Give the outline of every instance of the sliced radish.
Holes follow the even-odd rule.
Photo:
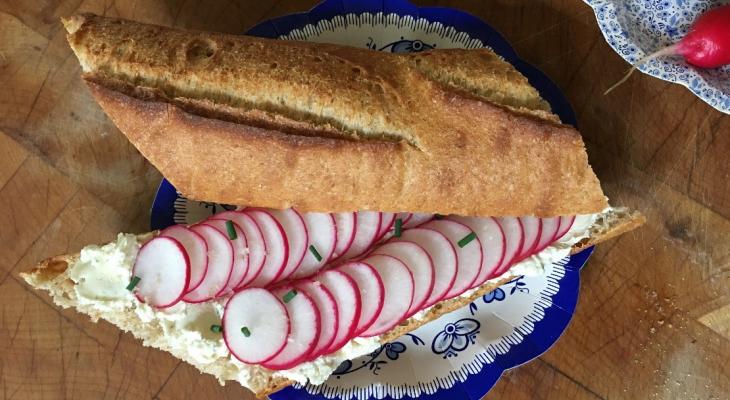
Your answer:
[[[279,280],[279,278],[283,273],[288,260],[289,249],[286,236],[283,229],[279,223],[272,215],[265,211],[257,209],[246,209],[244,212],[252,218],[261,230],[266,246],[266,258],[259,274],[249,285],[256,287],[265,287]]]
[[[231,242],[234,251],[233,256],[233,269],[227,287],[232,291],[240,287],[242,282],[246,275],[249,267],[248,248],[247,241],[244,232],[235,222],[231,221],[236,237]],[[202,224],[213,226],[224,234],[230,239],[228,231],[228,220],[208,219],[202,222]]]
[[[344,261],[361,255],[369,249],[376,238],[380,228],[382,218],[381,213],[370,211],[361,211],[357,213],[357,219],[356,223],[355,236],[349,250],[340,259]]]
[[[359,335],[363,337],[368,337],[378,335],[388,331],[394,327],[404,319],[412,303],[414,291],[414,286],[413,277],[410,271],[403,262],[394,257],[385,255],[375,255],[365,258],[363,262],[373,267],[380,276],[384,286],[384,296],[383,307],[376,319],[369,328]]]
[[[412,213],[409,219],[403,223],[403,228],[410,229],[418,226],[434,218],[434,214],[418,213]]]
[[[282,302],[274,295],[264,288],[247,288],[233,295],[226,304],[222,320],[224,341],[231,352],[238,360],[250,364],[256,364],[264,362],[273,358],[285,348],[290,331],[290,322],[287,310]]]
[[[449,291],[445,294],[444,298],[451,298],[459,295],[468,289],[474,287],[483,263],[483,252],[481,243],[479,239],[468,226],[458,222],[450,220],[443,219],[441,220],[432,220],[419,227],[425,229],[431,229],[440,232],[450,241],[456,251],[458,268],[457,269],[456,277]]]
[[[260,274],[266,258],[266,244],[264,240],[263,234],[257,223],[248,215],[241,211],[227,211],[213,216],[212,219],[232,220],[243,232],[247,242],[248,266],[248,270],[237,289],[244,288]]]
[[[541,234],[535,249],[534,248],[533,254],[541,251],[551,244],[554,240],[555,237],[558,232],[560,217],[553,217],[549,218],[542,218],[542,229]]]
[[[529,216],[519,218],[522,226],[525,238],[517,260],[520,261],[533,254],[540,238],[542,231],[542,222],[540,218]]]
[[[266,211],[278,221],[285,233],[289,250],[288,258],[284,270],[277,280],[281,281],[290,277],[299,268],[307,250],[308,242],[308,235],[307,228],[303,219],[299,212],[291,208],[283,210],[279,210],[267,209]]]
[[[299,282],[296,287],[303,292],[307,293],[314,302],[318,309],[320,317],[321,327],[319,336],[317,342],[307,358],[309,360],[314,359],[322,354],[324,350],[333,344],[338,328],[339,318],[337,305],[333,296],[327,288],[318,282],[308,280]]]
[[[283,301],[290,319],[290,333],[284,348],[274,357],[261,363],[263,367],[274,370],[282,370],[291,368],[303,362],[315,347],[319,337],[321,324],[319,310],[309,295],[305,292],[298,292],[296,288],[290,286],[286,286],[270,291],[276,296]]]
[[[325,271],[318,275],[315,280],[327,288],[334,297],[339,313],[339,321],[337,332],[335,339],[332,344],[322,351],[322,354],[329,354],[339,349],[352,338],[358,324],[361,311],[361,303],[359,293],[359,289],[355,281],[345,273],[333,269]]]
[[[140,279],[134,288],[135,295],[141,301],[159,308],[169,307],[179,302],[185,293],[190,281],[190,263],[187,253],[180,242],[170,237],[159,236],[152,239],[142,246],[137,255],[132,271],[133,276]]]
[[[208,251],[206,242],[201,235],[191,230],[187,227],[182,225],[173,225],[161,231],[160,236],[170,237],[178,241],[184,248],[190,260],[190,280],[189,285],[186,291],[191,291],[199,286],[205,276],[208,266]]]
[[[337,270],[345,273],[355,281],[359,289],[359,294],[361,301],[361,311],[359,320],[353,336],[357,336],[371,326],[379,315],[383,307],[384,297],[384,285],[379,274],[375,270],[372,266],[359,262],[349,262],[338,267]]]
[[[573,225],[575,221],[576,217],[574,216],[562,216],[560,219],[558,231],[553,241],[556,241],[562,238],[570,229]]]
[[[427,307],[434,304],[444,298],[453,285],[455,280],[458,266],[457,264],[456,251],[450,241],[442,234],[437,231],[419,228],[413,228],[404,231],[400,237],[393,242],[408,241],[414,242],[423,248],[429,255],[433,263],[434,269],[434,284],[432,292],[423,307]]]
[[[396,213],[392,213],[383,212],[381,215],[381,223],[380,228],[373,242],[373,244],[381,240],[393,227],[396,217]]]
[[[424,307],[424,305],[433,291],[435,278],[435,269],[430,256],[422,247],[414,242],[401,240],[387,243],[379,246],[373,250],[372,255],[389,255],[399,259],[408,267],[411,272],[414,279],[414,296],[412,304],[406,315],[410,316]]]
[[[496,276],[496,271],[501,264],[505,253],[505,237],[500,226],[494,218],[463,217],[459,216],[451,216],[447,218],[462,223],[472,229],[480,240],[483,250],[483,262],[482,269],[474,285],[480,286],[483,282]]]
[[[195,289],[185,294],[183,300],[189,303],[200,303],[225,294],[230,291],[228,284],[233,268],[233,256],[234,252],[233,247],[228,237],[217,229],[209,225],[202,224],[191,226],[190,229],[200,234],[206,242],[208,250],[208,268],[205,277],[199,286]]]
[[[496,220],[502,229],[505,237],[505,254],[503,260],[494,275],[499,276],[506,272],[516,261],[524,242],[524,234],[522,226],[518,218],[514,217],[502,217],[500,218],[496,218]]]
[[[311,212],[302,214],[306,225],[309,239],[304,257],[301,264],[292,277],[296,278],[307,277],[312,275],[325,265],[332,255],[335,247],[337,229],[336,231],[335,220],[332,214],[324,213],[315,213]]]
[[[336,213],[332,214],[335,220],[337,235],[335,249],[331,257],[328,261],[335,260],[348,251],[354,239],[357,221],[357,213],[353,212],[347,212],[343,213]]]

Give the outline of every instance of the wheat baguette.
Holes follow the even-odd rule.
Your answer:
[[[65,272],[78,258],[78,254],[57,256],[45,260],[28,272],[20,274],[26,282],[36,289],[47,290],[56,304],[64,308],[75,307],[78,311],[88,314],[93,320],[104,319],[142,340],[145,345],[167,351],[194,366],[202,372],[214,375],[219,381],[224,382],[222,360],[211,364],[201,364],[194,361],[190,355],[171,346],[161,334],[163,330],[153,324],[141,322],[132,312],[128,314],[109,312],[104,313],[75,301],[74,283]],[[380,343],[391,341],[449,312],[462,307],[515,277],[503,276],[496,281],[485,284],[466,297],[459,297],[440,302],[428,310],[421,319],[411,318],[403,322],[395,328],[381,336]],[[624,209],[615,209],[603,215],[595,222],[588,238],[576,244],[570,252],[575,253],[588,247],[636,228],[645,222],[643,215]],[[281,377],[276,377],[271,370],[268,374],[267,384],[256,388],[250,388],[258,397],[262,397],[295,382]],[[144,242],[158,233],[156,231],[138,235],[139,242]]]
[[[513,215],[551,216],[596,213],[607,207],[606,199],[591,168],[579,133],[572,127],[558,123],[536,91],[519,72],[487,50],[448,50],[404,56],[348,47],[179,30],[86,14],[64,19],[70,45],[78,57],[92,93],[108,115],[137,148],[186,196],[200,200],[278,208],[296,207],[304,211],[407,211],[480,216]]]

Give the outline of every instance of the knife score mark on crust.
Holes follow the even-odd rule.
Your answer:
[[[193,98],[171,94],[162,88],[141,86],[135,86],[123,80],[105,77],[97,73],[84,73],[84,80],[144,101],[154,101],[168,103],[189,113],[203,117],[250,126],[262,129],[276,131],[292,136],[316,137],[337,140],[356,141],[364,143],[391,144],[395,145],[402,143],[424,152],[423,146],[415,139],[399,133],[385,132],[369,133],[347,127],[340,121],[306,112],[294,110],[270,104],[254,104],[238,99],[231,99],[226,103],[220,103],[210,100],[208,96],[196,96],[204,99]],[[133,78],[125,78],[132,82]]]

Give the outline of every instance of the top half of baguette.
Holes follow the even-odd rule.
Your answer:
[[[97,101],[132,143],[186,196],[199,200],[277,208],[296,207],[305,211],[345,211],[369,209],[483,216],[520,215],[551,216],[600,212],[608,203],[590,166],[581,137],[574,128],[560,123],[524,76],[488,50],[441,50],[404,56],[341,46],[188,31],[82,14],[64,19],[70,44],[81,63],[85,77]]]

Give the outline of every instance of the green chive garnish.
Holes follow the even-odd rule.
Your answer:
[[[219,325],[211,325],[210,329],[211,331],[216,333],[220,333],[223,331],[223,327]]]
[[[443,219],[444,216],[440,214],[435,214],[434,217],[434,219],[439,220]]]
[[[403,222],[401,218],[399,218],[395,220],[394,236],[397,237],[401,237],[402,230],[402,226]]]
[[[295,290],[291,290],[285,294],[282,298],[284,303],[288,303],[289,302],[297,295],[297,291]]]
[[[251,334],[248,328],[244,326],[241,329],[242,334],[246,337],[250,337]]]
[[[133,276],[130,282],[127,286],[126,289],[130,291],[132,291],[138,284],[141,280],[141,278],[137,276]]]
[[[458,246],[461,248],[465,247],[467,244],[474,240],[477,236],[475,232],[471,232],[463,238],[462,239],[458,241]]]
[[[311,252],[318,262],[322,261],[322,257],[321,256],[317,250],[314,245],[310,245],[309,248],[310,252]]]
[[[233,222],[231,220],[227,220],[225,224],[226,224],[227,233],[230,240],[235,240],[237,239],[237,235],[234,226]]]

